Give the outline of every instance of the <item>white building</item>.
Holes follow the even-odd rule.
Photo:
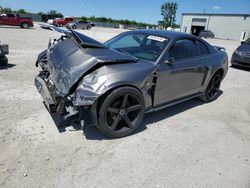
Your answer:
[[[216,38],[229,39],[238,40],[236,41],[241,41],[245,40],[250,37],[250,14],[211,14],[203,13],[205,14],[199,13],[183,13],[182,15],[181,26],[181,32],[190,33],[190,34],[199,35],[200,30],[209,30],[213,32]]]

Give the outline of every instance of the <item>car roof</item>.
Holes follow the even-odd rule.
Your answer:
[[[164,30],[148,29],[142,29],[140,30],[135,30],[126,32],[124,33],[139,34],[144,34],[160,36],[172,39],[177,38],[193,37],[192,38],[195,36],[181,32],[172,31],[168,30]]]

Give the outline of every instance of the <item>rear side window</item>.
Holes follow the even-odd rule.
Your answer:
[[[170,51],[170,55],[169,56],[175,60],[180,60],[187,59],[198,56],[200,55],[199,51],[195,42],[191,40],[187,39],[182,39],[177,41],[176,41],[174,45]]]
[[[200,55],[200,56],[209,54],[209,51],[206,45],[203,43],[199,41],[195,42],[197,43],[199,49]]]
[[[8,17],[14,18],[16,16],[12,14],[7,14],[7,18]]]

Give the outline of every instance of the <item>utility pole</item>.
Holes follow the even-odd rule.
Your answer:
[[[171,21],[170,19],[171,23],[171,30],[172,28],[174,15],[171,15]]]

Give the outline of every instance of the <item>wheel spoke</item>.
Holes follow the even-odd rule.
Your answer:
[[[123,116],[123,118],[128,126],[131,128],[133,127],[133,126],[130,120],[126,114]]]
[[[127,109],[127,113],[141,109],[141,105],[139,104],[137,105],[132,106],[128,108]]]
[[[119,113],[119,109],[117,108],[109,107],[107,110],[107,111],[118,114]]]
[[[122,116],[118,115],[117,116],[113,123],[111,127],[111,129],[113,132],[116,128],[121,119],[121,117]]]
[[[128,98],[128,94],[125,94],[124,97],[123,102],[121,108],[125,108],[127,103]]]
[[[219,83],[220,83],[220,79],[219,78],[215,80],[214,83],[215,85]]]
[[[210,93],[211,92],[214,86],[213,87],[213,83],[211,83],[210,88],[209,86],[208,93]]]

